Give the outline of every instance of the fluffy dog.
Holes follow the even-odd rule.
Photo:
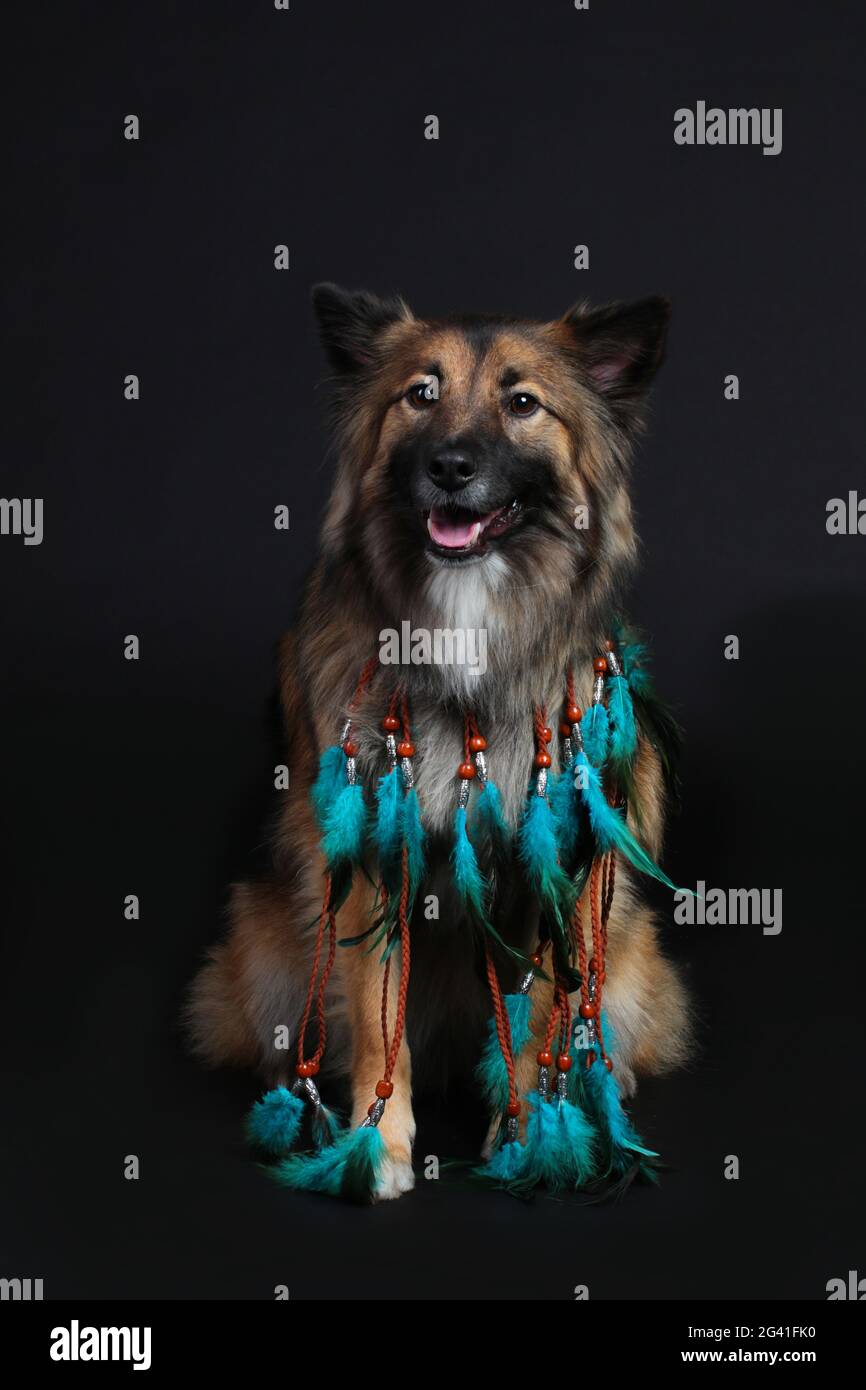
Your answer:
[[[382,772],[382,701],[398,681],[411,709],[415,775],[427,844],[427,873],[412,916],[412,973],[405,1035],[393,1074],[394,1090],[379,1124],[388,1152],[375,1195],[392,1198],[413,1187],[411,1081],[444,1082],[455,1068],[470,1078],[489,1014],[483,954],[455,889],[450,864],[455,778],[467,710],[484,730],[508,826],[518,827],[534,757],[532,708],[559,709],[565,669],[573,669],[578,703],[590,703],[593,659],[603,648],[637,554],[629,494],[629,462],[650,385],[663,356],[670,306],[661,298],[595,309],[580,305],[552,323],[483,316],[417,319],[403,302],[321,285],[313,296],[324,348],[335,373],[333,442],[336,476],[299,625],[281,644],[280,678],[291,781],[274,838],[271,875],[233,887],[230,929],[194,982],[189,1015],[195,1044],[208,1063],[256,1067],[271,1085],[288,1083],[287,1052],[274,1046],[278,1031],[296,1031],[304,1003],[326,871],[309,794],[321,749],[334,742],[364,663],[380,653],[385,631],[485,633],[484,663],[425,660],[380,669],[352,715],[359,781],[371,789]],[[638,1073],[662,1073],[684,1060],[689,1014],[681,980],[659,949],[653,920],[621,864],[608,927],[605,1009],[617,1039],[616,1072],[623,1094],[632,1094]],[[328,988],[328,1069],[351,1078],[354,1123],[362,1123],[382,1067],[382,954],[360,945],[338,949]],[[505,947],[528,953],[545,929],[514,854],[497,869],[491,915],[500,939],[495,962],[504,985],[513,985],[522,968]],[[654,857],[660,849],[664,793],[658,752],[642,734],[634,770],[642,811],[639,836]],[[377,873],[374,860],[359,874],[339,915],[341,939],[365,934],[375,909]],[[518,1086],[531,1089],[552,987],[541,977],[533,990],[533,1035],[516,1060]],[[389,1009],[396,1009],[397,971],[391,971]]]

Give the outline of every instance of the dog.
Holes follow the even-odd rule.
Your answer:
[[[402,301],[324,284],[312,291],[322,342],[334,375],[333,452],[336,476],[298,626],[280,644],[279,677],[291,782],[276,824],[269,877],[232,888],[229,929],[194,981],[187,1015],[194,1045],[207,1064],[254,1067],[270,1085],[289,1084],[285,1038],[295,1036],[304,1003],[326,874],[310,794],[321,749],[334,742],[363,668],[389,631],[486,633],[485,663],[425,660],[377,669],[376,690],[351,710],[359,780],[371,789],[382,772],[382,695],[398,682],[411,707],[415,774],[426,839],[426,876],[412,915],[412,970],[405,1032],[393,1073],[394,1090],[379,1124],[387,1155],[374,1195],[394,1199],[413,1187],[413,1088],[471,1076],[490,1013],[482,954],[455,889],[449,860],[462,720],[469,709],[485,733],[506,822],[514,830],[522,814],[534,753],[532,709],[561,706],[564,670],[572,668],[579,704],[591,703],[593,665],[635,566],[636,544],[629,490],[630,459],[644,422],[649,387],[663,358],[671,308],[663,297],[593,309],[581,303],[553,322],[475,315],[420,319]],[[678,972],[660,951],[654,918],[621,864],[608,926],[605,1008],[617,1041],[615,1076],[628,1097],[639,1075],[667,1073],[688,1056],[689,1002]],[[350,1077],[354,1124],[363,1123],[382,1068],[382,954],[359,946],[338,948],[327,991],[328,1041],[325,1077]],[[512,986],[522,969],[509,949],[529,954],[539,933],[539,914],[513,856],[495,875],[496,970]],[[634,771],[642,802],[641,839],[654,857],[661,847],[665,792],[658,753],[642,735]],[[376,906],[375,866],[356,876],[339,916],[340,939],[363,936]],[[532,1036],[515,1060],[520,1091],[531,1089],[553,985],[540,977],[533,992]],[[397,989],[396,969],[389,981],[392,1016]]]

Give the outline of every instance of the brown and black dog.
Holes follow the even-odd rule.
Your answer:
[[[322,285],[313,294],[324,346],[335,373],[334,485],[299,626],[282,643],[280,673],[291,782],[274,840],[270,878],[233,887],[229,936],[215,948],[193,985],[189,1019],[197,1050],[209,1063],[256,1067],[271,1085],[287,1081],[286,1051],[274,1049],[278,1030],[296,1029],[307,986],[314,922],[321,908],[325,870],[309,794],[320,750],[336,740],[359,673],[388,630],[480,632],[486,635],[485,670],[450,662],[411,662],[385,675],[402,683],[411,705],[416,779],[427,839],[427,874],[412,923],[412,972],[407,1029],[380,1129],[390,1154],[377,1195],[395,1197],[413,1186],[411,1079],[440,1082],[456,1069],[471,1079],[489,1012],[483,962],[453,887],[449,858],[463,715],[471,708],[487,737],[491,768],[511,828],[520,820],[533,760],[533,706],[561,707],[564,670],[575,671],[578,704],[589,703],[593,664],[636,558],[629,490],[629,461],[650,384],[663,355],[670,305],[661,298],[592,310],[581,305],[551,323],[479,315],[419,320],[403,303]],[[637,1073],[661,1073],[684,1060],[689,1034],[687,997],[675,969],[659,951],[653,918],[622,870],[608,928],[605,1006],[617,1039],[616,1073],[626,1096],[634,1092]],[[351,1078],[355,1124],[363,1119],[382,1069],[381,954],[349,946],[339,951],[330,986],[328,1066]],[[535,946],[538,916],[515,863],[498,875],[493,917],[503,940],[527,953]],[[635,771],[643,808],[640,836],[653,856],[660,850],[664,798],[658,756],[642,737]],[[382,683],[355,713],[359,778],[370,789],[382,771]],[[375,869],[359,875],[339,918],[341,938],[360,935],[370,925]],[[538,1042],[532,1039],[517,1061],[521,1091],[534,1083]],[[533,1027],[542,1027],[550,1008],[550,987],[541,979],[534,990]],[[520,970],[504,953],[499,964],[504,985]],[[432,897],[439,902],[435,921],[423,908]]]

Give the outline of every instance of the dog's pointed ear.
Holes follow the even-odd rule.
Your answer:
[[[631,304],[614,303],[595,309],[580,304],[569,311],[562,321],[569,329],[590,383],[608,403],[613,413],[627,426],[636,415],[663,360],[671,307],[669,299],[657,295]]]
[[[400,320],[412,320],[411,312],[403,301],[396,297],[385,300],[364,291],[349,292],[329,282],[315,285],[312,291],[312,301],[324,350],[332,366],[342,373],[348,373],[368,367],[375,362],[377,341],[383,330],[391,324]]]

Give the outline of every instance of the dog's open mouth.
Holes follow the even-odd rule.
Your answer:
[[[502,536],[515,525],[522,511],[521,503],[515,498],[508,504],[486,514],[479,514],[464,508],[449,508],[434,506],[426,516],[427,531],[434,551],[439,554],[457,558],[484,553],[488,543]]]

